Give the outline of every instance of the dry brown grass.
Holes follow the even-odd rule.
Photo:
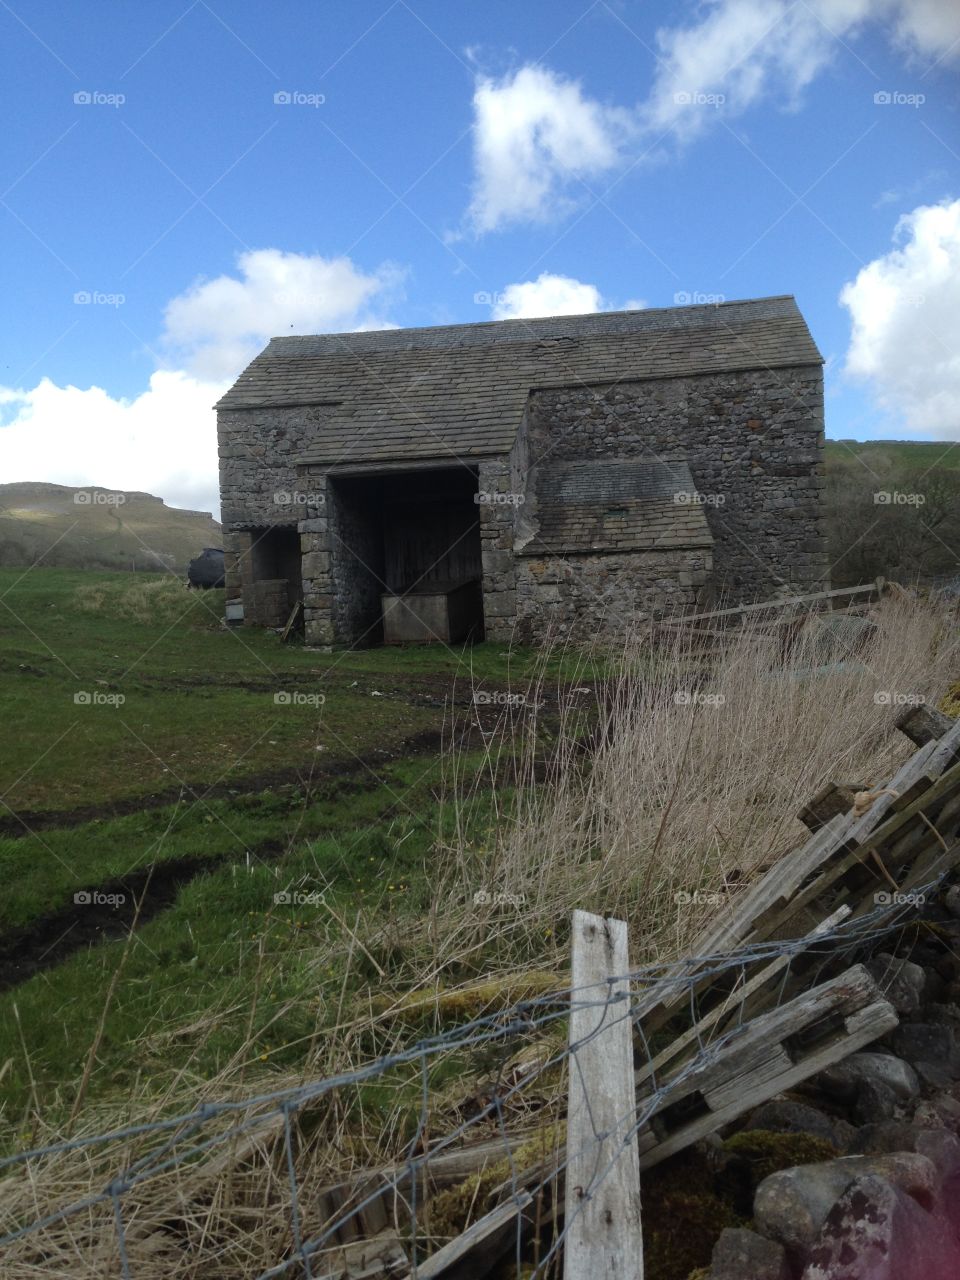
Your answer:
[[[223,611],[223,591],[191,591],[183,580],[171,575],[141,579],[131,576],[130,583],[102,582],[82,585],[75,590],[73,598],[75,606],[83,612],[108,613],[115,617],[144,624],[151,624],[176,622],[189,612],[193,621],[217,626]]]
[[[547,765],[537,714],[505,713],[503,733],[490,747],[491,770],[517,755],[516,793],[488,841],[477,845],[464,835],[439,862],[445,870],[431,927],[435,966],[439,972],[457,955],[489,951],[494,936],[504,963],[559,964],[563,958],[550,941],[564,938],[565,923],[576,906],[629,920],[633,955],[638,964],[673,959],[688,945],[716,905],[677,905],[681,892],[732,893],[802,840],[806,831],[795,816],[801,804],[829,780],[879,785],[906,758],[912,747],[893,725],[907,698],[938,702],[959,667],[957,634],[937,608],[921,606],[912,598],[889,598],[869,615],[874,629],[862,644],[833,630],[849,626],[841,615],[810,617],[788,658],[782,654],[783,632],[773,626],[744,628],[712,656],[698,653],[690,630],[634,635],[622,644],[609,685],[601,691],[600,724],[586,737],[582,709],[586,695],[561,694],[561,732],[550,742]],[[507,895],[506,902],[465,909],[478,889]],[[530,704],[543,703],[548,691],[542,679],[527,693]],[[461,803],[468,812],[471,792],[464,778]]]
[[[872,614],[875,630],[858,653],[831,652],[822,621],[812,620],[787,662],[782,656],[780,632],[746,628],[712,656],[696,653],[689,633],[634,635],[614,655],[610,680],[591,683],[589,694],[562,690],[556,729],[556,691],[542,674],[527,692],[527,706],[506,708],[499,731],[490,736],[483,776],[467,775],[455,754],[448,761],[456,796],[457,836],[437,853],[434,909],[389,943],[403,952],[388,991],[381,985],[306,1044],[299,1076],[269,1077],[272,1090],[358,1066],[374,1041],[383,1050],[398,1047],[450,1019],[459,1022],[508,1001],[528,971],[538,991],[564,975],[567,919],[575,905],[628,919],[635,965],[673,959],[689,945],[712,907],[677,904],[678,891],[733,892],[801,841],[806,831],[794,816],[800,804],[829,779],[880,784],[911,751],[893,727],[899,697],[939,700],[957,673],[957,638],[934,607],[888,599]],[[138,1280],[255,1275],[288,1254],[290,1190],[275,1126],[257,1140],[242,1138],[140,1185],[124,1197],[131,1271]],[[370,1111],[362,1089],[341,1088],[299,1118],[296,1163],[307,1236],[323,1225],[317,1190],[345,1170],[394,1157],[409,1134],[415,1069],[383,1080],[387,1106]],[[4,1230],[101,1189],[118,1168],[141,1155],[146,1140],[133,1138],[102,1151],[52,1156],[0,1182]],[[73,1216],[10,1248],[1,1268],[6,1280],[66,1274],[78,1280],[120,1273],[110,1203]],[[240,1045],[231,1070],[202,1086],[181,1076],[128,1101],[123,1114],[88,1108],[78,1116],[74,1137],[187,1109],[200,1100],[253,1094],[253,1045]],[[435,1082],[427,1137],[447,1132],[458,1124],[457,1100],[477,1084],[466,1065],[466,1078]],[[502,798],[491,830],[479,839],[470,821],[483,787],[498,786]],[[358,949],[378,953],[383,937],[359,921],[335,961],[348,970]],[[537,703],[551,705],[550,734]],[[39,1131],[34,1144],[61,1136]]]

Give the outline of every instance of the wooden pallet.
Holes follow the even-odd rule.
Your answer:
[[[861,874],[867,855],[893,845],[893,841],[909,832],[915,855],[928,851],[938,838],[929,825],[954,794],[960,793],[960,766],[955,766],[941,782],[941,774],[960,752],[960,722],[952,723],[944,738],[929,740],[898,770],[864,813],[839,813],[827,819],[797,851],[777,861],[761,878],[734,901],[690,947],[698,959],[677,963],[638,1003],[638,1014],[648,1035],[664,1024],[682,1003],[689,1003],[691,986],[700,996],[712,982],[708,979],[697,982],[697,973],[718,957],[753,943],[802,935],[844,905],[858,912],[868,888],[884,882],[880,876],[864,881]],[[842,877],[855,873],[847,882]]]
[[[710,1059],[693,1070],[682,1067],[661,1080],[651,1081],[644,1070],[637,1073],[639,1088],[637,1109],[643,1120],[638,1134],[640,1170],[649,1169],[763,1103],[860,1050],[898,1025],[898,1017],[892,1005],[882,996],[876,982],[862,966],[855,967],[746,1024],[712,1046]],[[561,1149],[555,1159],[539,1164],[499,1190],[505,1198],[521,1189],[533,1194],[562,1176],[566,1153]]]
[[[748,1023],[728,1037],[712,1062],[660,1084],[658,1092],[665,1090],[664,1105],[657,1105],[657,1094],[648,1093],[648,1105],[654,1108],[652,1117],[640,1132],[641,1168],[649,1168],[718,1129],[777,1094],[796,1087],[802,1081],[864,1047],[897,1025],[899,1019],[892,1005],[882,997],[875,982],[862,966],[858,966]]]

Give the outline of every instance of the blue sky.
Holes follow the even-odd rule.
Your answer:
[[[520,4],[489,0],[295,0],[268,6],[237,0],[130,3],[0,2],[3,115],[0,172],[4,306],[0,382],[0,477],[149,489],[176,505],[216,504],[215,420],[208,406],[273,333],[437,323],[794,292],[827,361],[827,428],[830,436],[960,439],[960,8],[947,0],[722,0],[704,4],[569,0]]]

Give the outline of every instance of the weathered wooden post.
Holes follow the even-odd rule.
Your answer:
[[[575,910],[572,931],[572,985],[569,1042],[570,1049],[565,1202],[564,1277],[568,1280],[643,1280],[643,1262],[632,1028],[629,997],[627,923]]]

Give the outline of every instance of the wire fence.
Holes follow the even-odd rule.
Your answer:
[[[625,1019],[632,1021],[638,1062],[649,1067],[636,1108],[612,1130],[591,1125],[592,1177],[580,1194],[584,1205],[598,1192],[623,1152],[695,1075],[710,1067],[744,1030],[743,1012],[692,1040],[681,1066],[660,1074],[638,1010],[653,992],[668,997],[691,1027],[696,1025],[703,988],[720,981],[729,993],[776,959],[786,960],[772,1003],[781,1000],[794,960],[804,953],[803,982],[805,989],[870,953],[911,912],[908,906],[883,906],[816,936],[758,943],[723,954],[689,957],[681,965],[650,965],[588,987],[556,990],[431,1036],[349,1072],[246,1098],[203,1102],[182,1114],[72,1137],[16,1153],[1,1160],[0,1275],[119,1275],[125,1280],[151,1280],[158,1275],[292,1277],[308,1280],[354,1273],[343,1260],[348,1241],[369,1238],[371,1219],[381,1228],[367,1248],[367,1274],[416,1274],[449,1232],[432,1212],[446,1187],[463,1185],[467,1168],[495,1170],[494,1185],[474,1179],[463,1218],[477,1219],[494,1191],[499,1204],[513,1206],[517,1275],[554,1276],[570,1226],[555,1193],[571,1156],[561,1135],[564,1072],[585,1045]],[[319,1162],[324,1112],[375,1083],[400,1081],[411,1095],[412,1127],[391,1165],[362,1173],[346,1159],[340,1196],[330,1197],[329,1160]],[[438,1138],[434,1136],[439,1069],[466,1057],[491,1063],[489,1097]],[[594,1031],[574,1045],[563,1041],[511,1076],[510,1063],[518,1047],[539,1046],[564,1029],[573,1008],[598,1011]],[[533,1200],[538,1206],[538,1248],[529,1257],[530,1224],[523,1212]],[[55,1203],[56,1188],[86,1184],[89,1191]],[[251,1183],[269,1190],[257,1207],[249,1195]],[[939,887],[932,883],[916,893],[919,900]],[[375,1261],[379,1239],[388,1253]]]

